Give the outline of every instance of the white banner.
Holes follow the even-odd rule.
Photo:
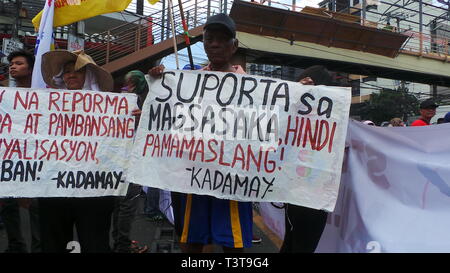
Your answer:
[[[220,198],[244,201],[287,202],[320,209],[333,210],[338,191],[351,96],[349,88],[318,86],[304,86],[298,83],[248,75],[230,73],[197,71],[169,71],[165,71],[161,79],[152,79],[149,83],[151,91],[145,101],[131,160],[130,181],[143,185],[180,192],[211,195]]]
[[[377,253],[382,252],[450,252],[450,185],[450,167],[449,163],[450,143],[442,140],[448,138],[450,124],[416,127],[382,127],[368,126],[356,121],[349,122],[348,139],[349,148],[344,165],[338,201],[334,212],[329,214],[326,227],[316,252],[326,252],[330,253],[343,252]],[[271,229],[279,234],[279,230],[285,230],[281,220],[284,216],[284,210],[274,210],[269,215],[266,208],[261,205],[262,214],[271,218],[264,221],[278,224]]]
[[[118,94],[106,92],[16,88],[0,88],[0,197],[80,197],[114,195],[125,195],[127,188],[124,172],[133,141],[135,126],[134,117],[131,116],[131,111],[137,108],[137,97],[133,94]]]

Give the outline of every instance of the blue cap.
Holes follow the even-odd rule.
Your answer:
[[[183,68],[183,70],[192,70],[191,67],[191,65],[190,64],[186,64]],[[198,65],[194,64],[194,70],[198,70],[202,68],[200,65]]]

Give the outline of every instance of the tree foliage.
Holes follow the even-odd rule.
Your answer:
[[[362,120],[370,120],[374,122],[378,125],[384,121],[388,121],[395,117],[402,118],[405,122],[409,116],[415,116],[419,114],[419,101],[413,94],[409,93],[407,88],[401,87],[396,90],[386,89],[381,90],[380,92],[371,94],[370,99],[362,104],[354,110],[352,114],[355,114],[360,116]]]

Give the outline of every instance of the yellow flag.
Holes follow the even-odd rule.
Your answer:
[[[153,5],[157,3],[158,2],[160,1],[158,0],[148,0],[149,3]]]
[[[103,14],[121,11],[125,10],[128,6],[132,0],[80,0],[76,1],[72,0],[55,0],[54,27],[62,26],[66,25]],[[42,14],[42,11],[34,17],[32,21],[35,28],[38,30]]]

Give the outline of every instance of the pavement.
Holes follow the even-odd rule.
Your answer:
[[[141,245],[147,245],[149,248],[149,253],[181,253],[173,227],[171,223],[165,219],[161,221],[151,221],[143,212],[145,196],[140,196],[136,216],[132,224],[131,235],[131,240],[136,240]],[[251,248],[245,249],[245,253],[277,253],[282,243],[280,239],[264,225],[256,207],[254,210],[254,235],[261,238],[263,242],[254,244]],[[29,249],[30,247],[31,238],[29,224],[28,210],[21,208],[22,227],[23,233]],[[6,252],[7,244],[7,237],[5,229],[0,227],[0,253]],[[207,246],[207,251],[213,253],[222,253],[221,247],[214,245]]]

